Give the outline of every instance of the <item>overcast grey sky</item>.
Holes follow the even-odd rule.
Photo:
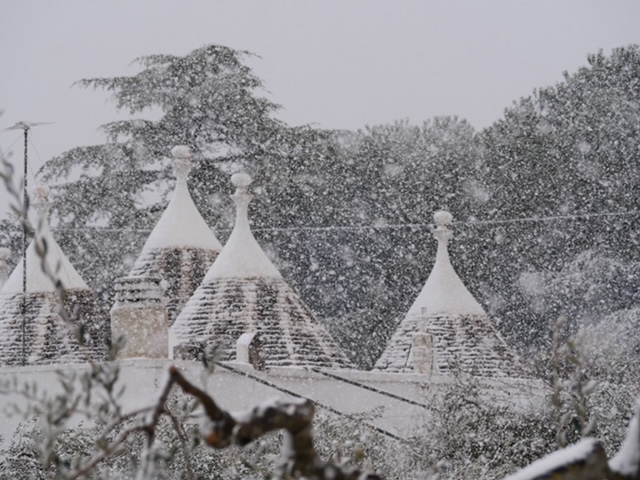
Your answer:
[[[75,146],[102,142],[99,125],[118,117],[107,94],[70,86],[85,77],[135,74],[136,68],[128,65],[137,56],[156,53],[185,54],[202,45],[214,43],[251,51],[261,56],[249,64],[264,81],[272,100],[284,106],[277,116],[289,124],[311,124],[328,128],[355,129],[405,118],[416,124],[436,115],[458,115],[481,129],[496,120],[515,99],[561,80],[564,69],[570,72],[585,64],[587,53],[640,42],[640,1],[568,0],[520,1],[510,0],[429,1],[391,0],[257,0],[253,1],[157,0],[111,0],[107,1],[65,0],[0,0],[0,110],[0,130],[20,120],[56,122],[33,130],[32,167],[34,171],[47,159]],[[12,151],[14,160],[22,159],[20,132],[0,133],[0,148]]]

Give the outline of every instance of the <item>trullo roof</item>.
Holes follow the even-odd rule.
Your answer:
[[[252,180],[247,174],[239,173],[231,176],[237,192],[231,197],[236,205],[236,219],[234,228],[225,246],[204,279],[171,328],[176,344],[183,346],[196,343],[217,344],[221,346],[222,360],[234,360],[237,340],[245,333],[258,333],[260,338],[260,357],[267,367],[284,366],[349,367],[350,363],[324,327],[286,282],[256,241],[250,229],[247,212],[249,203],[252,198],[247,189]]]
[[[508,346],[481,306],[467,289],[451,265],[448,250],[448,243],[452,236],[449,226],[452,220],[451,213],[442,211],[433,215],[437,226],[432,232],[438,243],[435,265],[421,292],[396,330],[383,353],[373,369],[388,372],[407,372],[449,374],[459,372],[485,377],[513,377],[520,378],[528,376],[512,349]]]
[[[192,166],[192,156],[189,147],[177,146],[172,149],[176,179],[176,186],[171,200],[146,242],[128,277],[159,277],[165,286],[164,295],[170,325],[197,287],[223,247],[211,229],[207,225],[197,209],[188,190],[187,179]]]
[[[44,187],[38,187],[34,204],[39,214],[37,233],[26,252],[26,298],[23,299],[23,259],[21,259],[0,292],[0,364],[7,365],[65,363],[74,363],[105,359],[107,351],[109,328],[107,312],[99,303],[95,294],[86,284],[64,254],[51,234],[47,218],[48,206],[47,196],[48,190]],[[64,289],[64,296],[62,299],[50,277],[43,272],[43,265],[61,284]],[[36,245],[42,250],[46,250],[44,261],[36,252]],[[69,316],[65,319],[60,313],[62,306]]]

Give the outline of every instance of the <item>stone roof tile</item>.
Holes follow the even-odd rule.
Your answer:
[[[109,318],[107,312],[98,302],[95,294],[90,289],[74,289],[65,291],[64,309],[72,318],[67,322],[60,314],[60,299],[56,292],[35,292],[27,295],[23,337],[22,304],[22,294],[0,293],[0,365],[19,365],[23,363],[32,365],[49,364],[82,363],[90,361],[101,361],[106,359],[109,340]],[[78,328],[82,323],[83,342],[78,341]]]

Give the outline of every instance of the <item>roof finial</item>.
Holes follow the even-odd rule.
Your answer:
[[[248,194],[248,186],[252,183],[252,179],[247,173],[243,172],[235,173],[231,178],[231,182],[236,188],[234,195],[244,194]]]
[[[231,178],[231,182],[236,188],[235,192],[231,196],[236,206],[236,226],[240,228],[249,231],[248,212],[248,206],[253,197],[248,188],[252,181],[251,177],[246,172],[240,172],[232,175]]]
[[[35,209],[38,214],[38,221],[46,221],[50,207],[49,196],[50,188],[46,185],[38,185],[33,189],[33,193],[34,199],[32,203]]]
[[[436,226],[432,232],[433,236],[438,240],[439,244],[443,244],[446,249],[448,242],[453,236],[453,232],[448,228],[451,224],[453,219],[452,213],[443,210],[435,212],[433,217],[436,224]]]
[[[186,183],[189,174],[192,168],[192,152],[189,146],[180,145],[172,148],[171,152],[174,158],[173,168],[179,183]]]

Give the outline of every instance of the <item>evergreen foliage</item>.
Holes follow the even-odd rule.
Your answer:
[[[516,218],[565,217],[554,221],[521,223],[490,228],[490,232],[501,239],[497,255],[506,260],[489,272],[493,280],[482,274],[470,274],[502,298],[491,313],[507,321],[503,326],[521,344],[538,345],[557,318],[558,308],[549,298],[527,289],[526,275],[533,273],[544,276],[547,285],[552,277],[560,278],[573,270],[574,292],[563,291],[562,310],[579,313],[571,317],[577,321],[572,330],[576,331],[585,315],[604,317],[609,312],[637,305],[639,298],[637,265],[640,239],[640,177],[638,168],[640,156],[640,47],[630,46],[614,50],[610,56],[599,53],[588,57],[589,65],[572,74],[565,73],[564,81],[554,86],[538,89],[532,96],[522,99],[506,110],[504,118],[482,133],[482,164],[479,172],[491,195],[478,215],[488,219]],[[621,265],[620,279],[627,275],[624,285],[601,270],[597,271],[590,265],[607,260]],[[582,294],[585,288],[597,289],[598,283],[610,294],[605,305],[598,305]],[[548,311],[538,312],[530,300],[536,295],[533,304],[545,303]],[[571,218],[581,214],[594,214],[589,218]],[[581,287],[580,276],[590,285]]]

